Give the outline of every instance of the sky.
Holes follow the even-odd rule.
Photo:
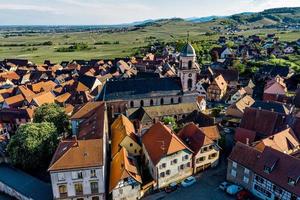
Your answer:
[[[0,0],[0,25],[91,25],[120,24],[146,20],[147,19],[155,19],[179,17],[181,18],[198,17],[213,16],[211,15],[225,16],[243,12],[257,12],[268,8],[285,7],[300,7],[300,0]]]

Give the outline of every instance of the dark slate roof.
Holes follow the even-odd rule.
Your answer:
[[[117,100],[122,100],[141,99],[155,97],[161,97],[177,95],[182,93],[182,88],[180,78],[176,77],[170,78],[148,78],[134,79],[130,79],[111,81],[107,81],[104,87],[99,96],[98,100],[110,101]]]
[[[190,43],[187,43],[183,48],[181,52],[181,56],[189,56],[193,57],[191,56],[196,56],[195,50]]]
[[[52,200],[53,198],[51,185],[41,181],[9,165],[5,164],[0,164],[0,182],[1,182],[8,186],[12,188],[21,194],[29,198],[36,200]]]
[[[227,81],[238,81],[239,79],[239,74],[238,70],[232,69],[213,69],[213,71],[215,74],[215,76],[217,76],[221,74],[225,80],[225,81],[229,82]]]
[[[199,125],[199,127],[211,126],[215,124],[215,119],[198,111],[199,110],[194,110],[193,112],[188,115],[184,118],[178,121],[179,124],[184,124],[188,123],[193,122]]]
[[[273,77],[274,77],[278,75],[282,77],[286,77],[289,73],[290,72],[290,68],[288,67],[279,66],[275,66],[269,65],[271,66],[265,66],[260,68],[258,72],[258,74],[267,74]]]
[[[289,106],[282,103],[277,102],[261,101],[257,101],[250,107],[252,108],[256,108],[256,109],[260,108],[264,110],[272,111],[283,114],[289,114]]]
[[[79,75],[78,82],[80,82],[90,89],[92,88],[96,80],[96,77],[94,77],[86,75],[81,75],[80,77]]]

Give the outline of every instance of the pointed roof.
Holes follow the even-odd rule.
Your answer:
[[[144,145],[153,164],[156,165],[162,158],[170,155],[174,153],[178,152],[182,150],[187,150],[191,152],[193,151],[187,147],[169,128],[160,122],[157,122],[157,123],[150,127],[145,133],[142,137],[142,142]]]
[[[140,183],[142,183],[142,181],[140,173],[139,173],[136,160],[132,157],[128,155],[128,153],[125,148],[122,148],[116,155],[111,162],[109,188],[109,192],[113,192],[111,191],[118,186],[119,182],[126,178],[131,178]]]
[[[113,123],[111,126],[111,139],[112,137],[111,151],[112,157],[121,149],[120,144],[126,136],[130,137],[132,140],[137,141],[135,133],[134,125],[131,122],[127,117],[121,114],[118,117]]]
[[[33,98],[32,101],[33,101],[38,105],[36,106],[40,106],[47,103],[54,103],[55,97],[51,92],[43,92],[45,93],[41,93]]]
[[[180,56],[187,57],[195,57],[196,55],[195,50],[191,44],[192,43],[187,42],[189,43],[185,43],[187,44],[182,48]]]
[[[223,90],[226,88],[227,88],[227,83],[221,74],[215,78],[214,81],[222,91]]]
[[[185,144],[193,150],[196,155],[202,147],[214,143],[213,140],[208,137],[201,131],[199,127],[192,122],[183,127],[178,134],[180,139],[185,142]]]
[[[267,146],[284,153],[289,153],[289,152],[300,148],[300,144],[297,138],[294,133],[294,132],[291,128],[287,128],[287,129],[268,137],[262,140],[255,145],[255,148],[259,150],[259,151],[263,151]]]

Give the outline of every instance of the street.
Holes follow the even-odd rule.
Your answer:
[[[219,184],[226,180],[226,166],[227,162],[223,156],[221,163],[215,168],[209,169],[201,174],[197,175],[197,182],[193,185],[189,187],[185,188],[180,188],[176,191],[168,194],[164,192],[162,192],[143,198],[146,200],[156,200],[160,199],[169,200],[197,200],[195,199],[204,200],[232,200],[236,198],[231,196],[230,196],[223,191],[218,188]]]

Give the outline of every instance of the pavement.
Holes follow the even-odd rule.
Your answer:
[[[167,200],[233,200],[236,198],[227,194],[223,191],[218,188],[219,184],[226,180],[226,175],[227,161],[223,156],[219,164],[216,168],[211,168],[196,176],[197,182],[191,186],[186,188],[182,187],[171,193],[160,192],[146,197],[142,199],[147,200],[162,200],[160,199]]]

